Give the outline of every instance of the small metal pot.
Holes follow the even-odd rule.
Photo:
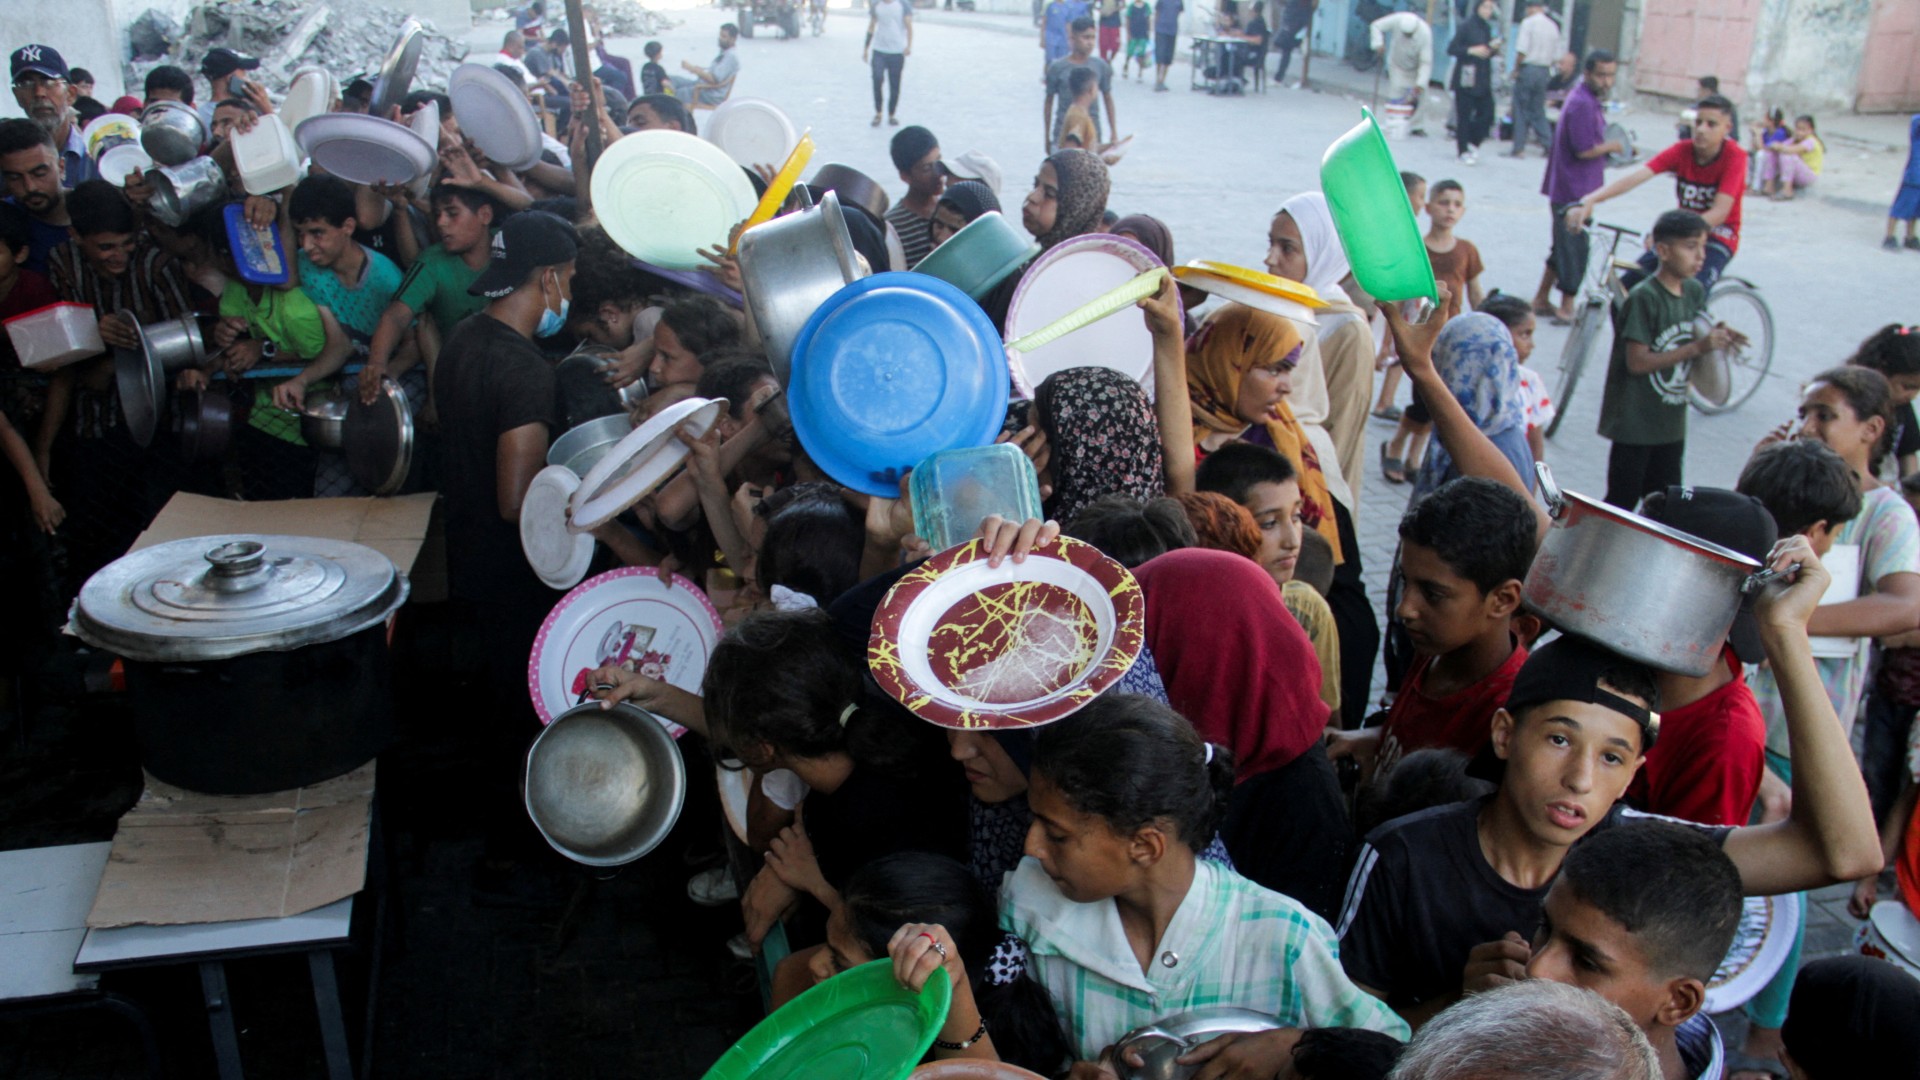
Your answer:
[[[842,204],[856,206],[870,214],[876,221],[883,222],[891,201],[883,187],[865,174],[847,165],[830,162],[817,170],[810,182],[813,197],[817,200],[829,192],[837,194]]]
[[[176,228],[183,226],[189,218],[203,209],[225,201],[230,193],[224,170],[210,157],[200,156],[179,165],[162,166],[149,172],[147,178],[153,190],[149,205],[154,216],[163,223]]]
[[[524,805],[537,828],[556,851],[577,862],[594,867],[619,867],[637,860],[656,848],[677,822],[687,789],[684,763],[671,735],[654,715],[623,703],[606,710],[596,700],[562,713],[538,735],[528,751],[524,775]]]
[[[139,325],[139,331],[143,338],[147,349],[154,353],[164,371],[174,373],[189,367],[202,366],[207,359],[205,340],[197,316],[186,315],[179,318]],[[122,316],[132,321],[131,312],[122,312]]]
[[[582,478],[623,438],[633,430],[634,426],[628,414],[619,412],[592,420],[573,428],[554,441],[548,452],[546,460],[548,465],[563,465]]]
[[[738,256],[745,296],[775,374],[783,386],[787,382],[792,346],[812,313],[848,283],[865,276],[859,266],[836,192],[826,192],[817,208],[775,218],[741,235]]]
[[[164,166],[182,165],[198,156],[210,140],[209,128],[194,108],[181,102],[163,101],[147,107],[141,114],[141,146],[154,161]]]
[[[1560,491],[1544,463],[1537,465],[1541,493],[1554,520],[1523,582],[1523,605],[1559,629],[1595,641],[1616,652],[1659,669],[1695,677],[1707,675],[1721,659],[1721,648],[1745,595],[1778,575],[1746,556],[1577,493]]]
[[[349,400],[344,395],[325,393],[306,396],[299,412],[302,438],[311,446],[329,450],[340,450],[344,443],[344,428],[349,405]]]
[[[234,409],[232,400],[223,389],[211,388],[205,391],[182,391],[178,394],[172,421],[183,459],[189,464],[217,460],[224,456],[230,440]]]
[[[1199,1066],[1182,1066],[1176,1060],[1212,1038],[1231,1033],[1254,1033],[1275,1030],[1280,1026],[1272,1015],[1236,1007],[1209,1007],[1174,1015],[1126,1033],[1115,1046],[1114,1060],[1122,1080],[1186,1080],[1198,1071]],[[1136,1068],[1125,1064],[1130,1052],[1138,1054],[1145,1064]]]

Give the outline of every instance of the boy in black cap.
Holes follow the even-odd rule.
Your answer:
[[[1743,663],[1760,663],[1764,657],[1749,595],[1718,651],[1721,659],[1706,676],[1695,677],[1666,672],[1656,674],[1662,717],[1660,736],[1627,790],[1627,801],[1636,808],[1701,824],[1732,826],[1747,824],[1764,768],[1766,725],[1759,706],[1745,680]],[[1640,513],[1654,521],[1757,560],[1765,558],[1779,536],[1773,519],[1759,499],[1726,489],[1673,486],[1647,496]]]
[[[886,212],[885,219],[898,235],[906,258],[905,269],[912,270],[933,248],[929,225],[947,182],[947,173],[943,166],[940,148],[935,136],[925,127],[913,125],[901,129],[890,141],[890,154],[899,176],[907,185],[906,193]]]
[[[1665,1080],[1719,1080],[1726,1056],[1718,1030],[1704,1010],[1706,986],[1735,940],[1743,911],[1739,870],[1709,835],[1677,823],[1650,820],[1600,832],[1571,850],[1543,905],[1541,924],[1533,939],[1525,976],[1591,989],[1625,1011],[1644,1032],[1659,1059]]]
[[[1522,977],[1544,899],[1570,849],[1585,836],[1635,815],[1618,804],[1659,728],[1657,686],[1651,670],[1582,639],[1563,637],[1533,651],[1515,681],[1507,705],[1493,718],[1493,750],[1504,766],[1499,789],[1486,799],[1440,807],[1389,822],[1370,834],[1353,872],[1338,927],[1343,964],[1355,982],[1380,995],[1417,1026],[1463,994]],[[1786,821],[1752,828],[1710,830],[1739,871],[1743,893],[1768,896],[1861,877],[1879,867],[1882,858],[1860,774],[1815,670],[1805,627],[1830,578],[1804,537],[1779,543],[1766,561],[1777,569],[1800,568],[1789,585],[1770,585],[1755,607],[1761,640],[1782,689],[1796,762],[1792,810]]]

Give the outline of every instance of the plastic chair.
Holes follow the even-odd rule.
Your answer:
[[[737,73],[715,87],[723,92],[719,101],[709,103],[702,100],[702,90],[691,90],[688,105],[689,111],[712,110],[717,108],[729,98],[737,77]]]

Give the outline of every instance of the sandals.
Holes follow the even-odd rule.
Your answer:
[[[1402,410],[1396,406],[1389,405],[1384,407],[1375,409],[1370,412],[1371,417],[1383,420],[1396,422],[1402,418]]]
[[[1380,447],[1380,456],[1383,474],[1387,482],[1395,484],[1404,484],[1407,480],[1404,462],[1400,459],[1389,455],[1389,442],[1381,442]]]
[[[1532,305],[1532,313],[1537,317],[1550,317],[1557,314],[1557,309],[1550,304],[1536,303]]]

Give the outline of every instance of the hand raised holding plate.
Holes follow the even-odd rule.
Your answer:
[[[1433,346],[1448,319],[1447,312],[1451,293],[1446,283],[1437,283],[1438,298],[1433,316],[1418,325],[1408,323],[1401,314],[1397,303],[1381,303],[1379,307],[1389,326],[1401,364],[1411,379],[1436,374],[1431,354]]]
[[[1023,522],[1009,521],[997,515],[991,515],[982,522],[978,536],[988,556],[988,566],[997,568],[1010,555],[1016,564],[1022,563],[1036,546],[1051,542],[1060,536],[1061,526],[1053,520],[1028,519]]]
[[[996,444],[1010,442],[1017,446],[1032,462],[1040,483],[1040,493],[1043,500],[1051,496],[1053,490],[1048,469],[1051,454],[1050,445],[1044,430],[1037,425],[1029,424],[1012,433],[1003,432],[995,440]]]
[[[1144,314],[1147,328],[1158,338],[1170,335],[1184,336],[1183,331],[1182,311],[1173,275],[1164,275],[1157,292],[1136,302]]]

